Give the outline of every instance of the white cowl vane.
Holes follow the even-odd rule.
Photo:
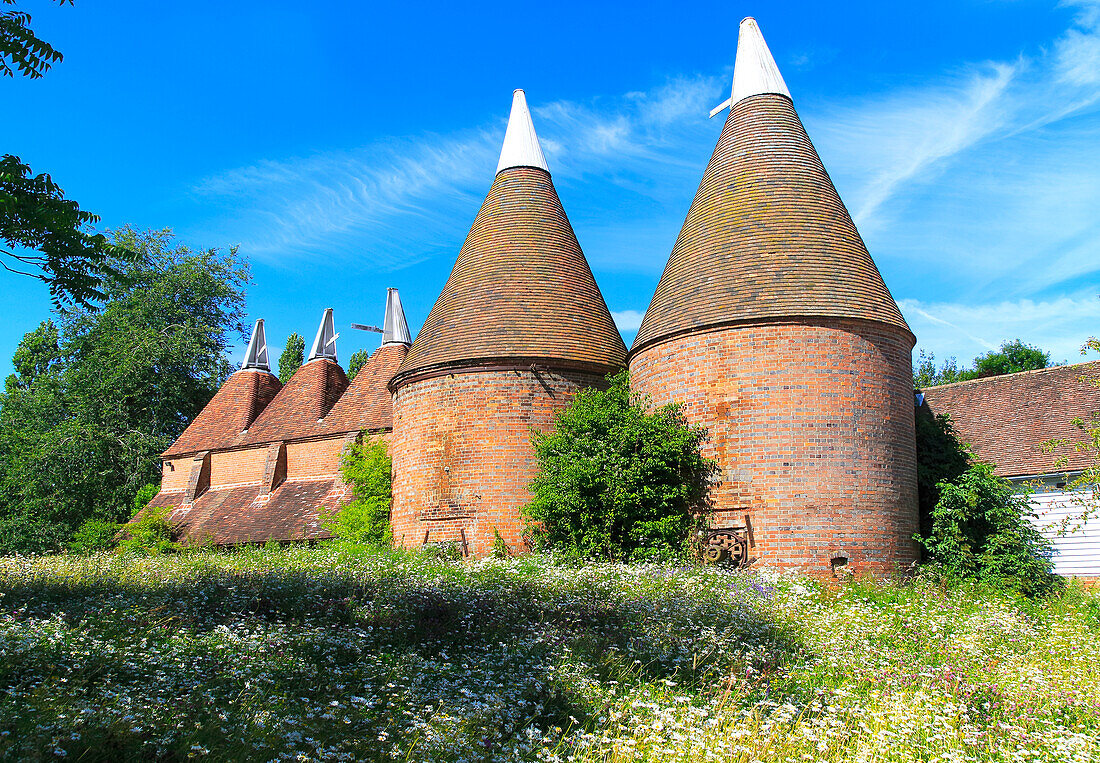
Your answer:
[[[730,105],[735,105],[748,96],[769,93],[780,94],[790,98],[790,93],[758,26],[754,18],[746,17],[740,25]]]
[[[399,296],[398,289],[390,287],[387,291],[387,300],[383,328],[383,345],[392,344],[400,344],[411,345],[412,341]]]
[[[523,90],[518,89],[514,91],[512,106],[505,137],[497,168],[497,173],[512,167],[533,167],[549,171],[534,128]]]
[[[246,351],[245,358],[241,366],[241,370],[253,369],[270,372],[270,368],[263,319],[258,319],[254,327],[249,344]]]
[[[307,362],[317,359],[324,358],[337,362],[336,341],[338,334],[334,331],[333,312],[332,308],[326,308]]]

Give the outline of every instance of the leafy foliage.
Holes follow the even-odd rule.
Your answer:
[[[916,424],[918,499],[921,536],[928,537],[932,534],[932,512],[940,498],[940,483],[944,481],[950,482],[959,478],[969,467],[970,454],[966,446],[959,442],[950,419],[945,415],[932,415],[926,405],[916,411]]]
[[[931,557],[950,573],[964,579],[972,579],[987,585],[1012,589],[1029,596],[1048,594],[1059,586],[1061,579],[1054,574],[1051,559],[1053,551],[1050,541],[1042,536],[1028,518],[1033,517],[1027,495],[1016,495],[1009,483],[995,475],[991,464],[976,461],[954,481],[943,481],[937,485],[940,495],[932,514],[932,534],[923,541]]]
[[[159,456],[208,402],[230,371],[226,353],[235,335],[244,337],[244,287],[249,279],[248,269],[233,252],[195,251],[175,243],[168,231],[140,234],[128,228],[114,234],[117,244],[136,254],[132,259],[111,261],[120,273],[104,280],[105,301],[98,311],[76,308],[57,311],[57,323],[47,321],[26,336],[14,355],[15,373],[8,378],[0,402],[0,552],[41,552],[62,547],[87,518],[116,522],[129,518],[138,489],[159,479]]]
[[[363,434],[362,439],[350,445],[344,455],[341,467],[341,473],[344,480],[352,489],[352,500],[324,519],[321,525],[337,537],[356,543],[386,548],[391,545],[390,511],[392,499],[392,461],[387,451],[386,443],[382,439],[374,440]]]
[[[706,436],[706,429],[689,425],[675,404],[652,410],[648,399],[630,392],[628,374],[624,371],[611,378],[609,389],[581,391],[557,419],[554,431],[531,433],[540,471],[531,485],[535,497],[524,510],[537,545],[579,555],[618,560],[669,557],[678,554],[707,502],[708,488],[718,466],[702,456],[699,449]]]
[[[121,527],[118,523],[98,518],[89,518],[83,522],[73,535],[72,539],[68,544],[68,552],[83,555],[107,550],[114,546],[116,535]]]
[[[110,241],[103,234],[86,232],[87,227],[99,221],[98,216],[81,209],[76,202],[65,198],[64,193],[48,174],[33,175],[31,168],[14,155],[0,156],[0,241],[9,248],[0,248],[0,266],[11,272],[36,278],[47,285],[55,307],[74,304],[85,308],[105,298],[104,283],[107,279],[119,280],[120,272],[118,265],[130,254],[126,248]]]
[[[926,387],[1031,370],[1046,368],[1050,366],[1050,353],[1016,339],[1003,342],[1001,348],[976,357],[970,369],[959,369],[955,357],[949,358],[937,371],[934,354],[921,351],[919,360],[914,372],[913,385],[919,389]]]
[[[1077,511],[1067,517],[1060,532],[1064,534],[1079,530],[1089,521],[1095,521],[1100,515],[1100,414],[1095,414],[1089,418],[1077,417],[1070,422],[1081,433],[1078,439],[1061,438],[1053,439],[1043,444],[1045,452],[1058,454],[1055,463],[1055,468],[1064,469],[1069,466],[1069,453],[1088,454],[1092,459],[1076,476],[1068,480],[1065,488],[1077,506]],[[1079,383],[1100,389],[1100,376],[1085,372],[1078,378]],[[1091,351],[1100,352],[1100,339],[1092,336],[1081,348],[1082,356]]]
[[[347,370],[347,377],[349,384],[353,381],[355,377],[369,359],[370,355],[370,351],[365,349],[361,349],[352,354],[348,361]]]
[[[14,77],[16,69],[22,75],[32,79],[39,78],[55,64],[63,59],[63,55],[48,43],[38,38],[30,27],[32,19],[29,13],[17,9],[0,12],[0,76]],[[15,5],[16,0],[0,0],[5,5]],[[73,0],[58,0],[59,4],[73,4]]]
[[[142,515],[124,526],[119,542],[120,553],[137,556],[160,555],[179,550],[180,546],[175,541],[175,532],[168,518],[174,508],[166,507],[147,507]]]
[[[291,333],[287,340],[286,346],[280,356],[278,364],[278,377],[281,383],[285,385],[303,364],[304,360],[305,341],[303,337],[296,333]]]

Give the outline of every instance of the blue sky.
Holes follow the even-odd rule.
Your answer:
[[[722,126],[706,112],[729,95],[739,19],[755,15],[790,88],[796,107],[922,349],[965,361],[1016,336],[1052,351],[1055,360],[1076,362],[1080,344],[1100,326],[1100,2],[808,3],[489,3],[467,4],[224,2],[163,3],[77,0],[75,7],[23,0],[38,33],[66,55],[41,81],[0,79],[0,151],[19,155],[38,171],[47,171],[106,227],[173,228],[180,240],[196,247],[239,245],[255,268],[248,312],[265,320],[274,359],[292,330],[312,339],[324,307],[335,307],[341,358],[378,343],[378,336],[349,330],[348,322],[381,323],[386,286],[398,287],[414,333],[438,296],[493,175],[514,87],[524,87],[556,186],[605,296],[629,345],[656,284]],[[20,337],[50,315],[46,290],[30,280],[0,273],[0,372],[6,373]]]

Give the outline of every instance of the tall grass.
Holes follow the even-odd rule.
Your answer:
[[[660,565],[564,567],[541,555],[465,564],[418,554],[369,552],[335,545],[197,552],[139,559],[108,556],[0,559],[0,755],[6,759],[136,760],[205,757],[221,760],[565,760],[1100,761],[1100,599],[1073,587],[1056,599],[1038,602],[931,579],[828,587],[794,576]]]

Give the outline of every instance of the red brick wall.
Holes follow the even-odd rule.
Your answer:
[[[231,485],[257,483],[263,478],[267,452],[267,447],[263,446],[249,449],[217,452],[210,453],[210,488],[216,488]]]
[[[186,490],[189,481],[192,458],[188,457],[167,459],[162,462],[162,472],[161,491],[170,492]]]
[[[394,467],[394,499],[391,519],[396,544],[411,547],[423,544],[425,531],[429,531],[428,542],[460,541],[463,529],[471,554],[482,555],[491,550],[494,526],[513,552],[523,551],[523,523],[519,509],[531,499],[527,487],[535,472],[535,457],[530,442],[530,428],[550,429],[556,413],[565,408],[578,389],[605,384],[598,375],[567,372],[477,371],[425,379],[402,385],[394,394],[394,427],[390,449]]]
[[[287,453],[287,479],[297,479],[338,475],[342,455],[346,442],[344,434],[327,439],[301,442],[290,442],[286,443]]]
[[[714,491],[716,527],[748,512],[762,563],[829,574],[833,555],[847,555],[851,571],[887,572],[918,559],[912,535],[917,530],[916,469],[910,338],[898,329],[870,322],[821,320],[814,323],[778,323],[735,327],[686,335],[643,349],[629,360],[633,388],[651,395],[655,403],[680,402],[690,420],[709,429],[707,455],[720,461],[721,482]]]

